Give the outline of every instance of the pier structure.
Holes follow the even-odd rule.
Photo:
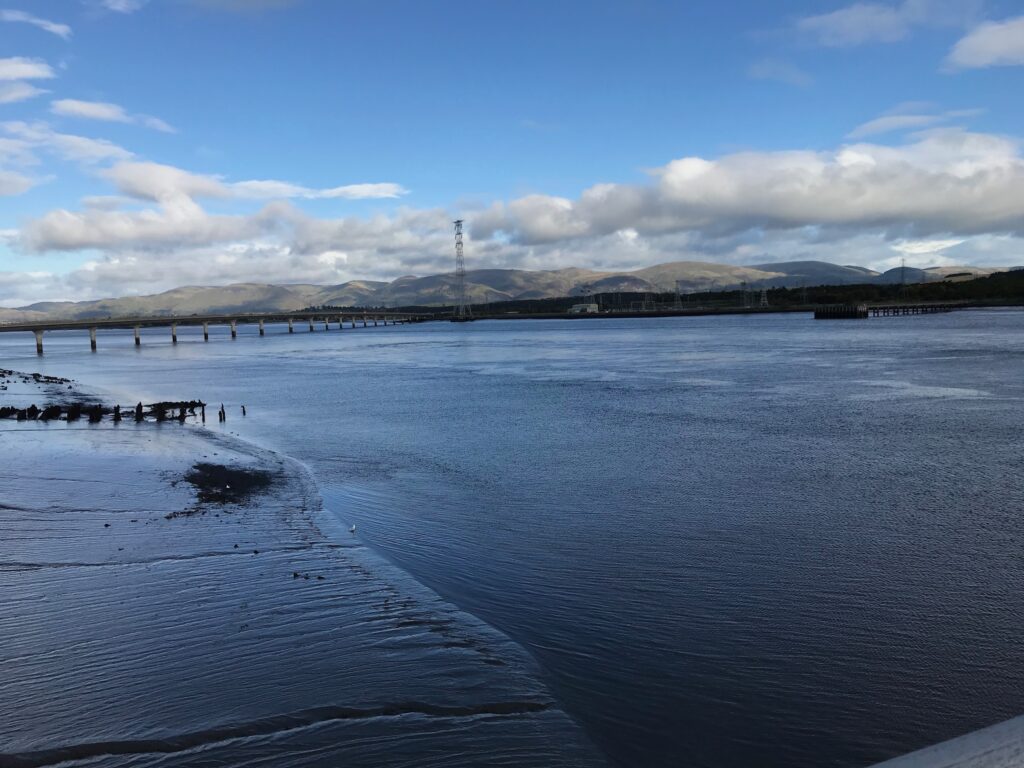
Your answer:
[[[869,311],[873,317],[928,314],[949,312],[958,309],[963,308],[959,305],[951,304],[895,304],[893,305],[885,305],[869,306]]]
[[[0,324],[0,333],[30,332],[34,335],[37,354],[43,354],[45,332],[52,331],[83,330],[88,332],[90,348],[95,353],[98,349],[97,332],[102,329],[133,329],[134,346],[141,347],[141,328],[163,327],[170,329],[171,344],[178,344],[178,326],[202,326],[204,342],[210,340],[210,325],[229,325],[232,340],[237,339],[239,323],[257,325],[260,338],[267,334],[266,324],[287,324],[289,334],[293,333],[295,321],[307,321],[310,333],[315,330],[315,324],[322,321],[324,330],[329,330],[333,318],[338,324],[338,329],[342,330],[347,319],[351,324],[351,328],[355,329],[359,320],[366,329],[372,320],[373,327],[405,324],[433,319],[429,316],[390,312],[327,313],[319,311],[309,312],[241,314],[221,315],[97,319]]]
[[[964,304],[940,303],[903,303],[899,304],[872,305],[864,304],[846,304],[824,305],[816,308],[814,314],[815,319],[865,319],[869,317],[878,317],[901,316],[943,313],[966,308]]]

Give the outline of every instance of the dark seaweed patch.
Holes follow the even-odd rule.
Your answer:
[[[271,486],[275,478],[275,474],[266,470],[201,462],[196,464],[184,475],[184,479],[194,487],[198,502],[206,504],[240,504],[248,500],[252,496],[263,492]]]

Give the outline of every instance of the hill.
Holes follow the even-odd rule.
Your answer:
[[[466,286],[470,302],[480,304],[512,300],[526,300],[613,293],[664,293],[679,290],[687,293],[734,289],[745,283],[749,288],[782,288],[864,284],[921,283],[965,278],[965,273],[984,276],[1001,270],[975,267],[935,267],[927,269],[898,268],[881,274],[865,268],[814,261],[798,261],[742,266],[679,260],[630,271],[614,272],[572,268],[537,271],[509,269],[468,270]],[[217,287],[185,286],[156,294],[74,302],[42,302],[14,309],[0,309],[0,322],[24,322],[41,319],[84,319],[104,317],[177,315],[296,310],[311,306],[378,307],[445,305],[454,303],[456,292],[455,276],[451,273],[425,276],[403,276],[389,282],[358,280],[335,285],[243,283]]]

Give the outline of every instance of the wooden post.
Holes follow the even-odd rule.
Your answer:
[[[37,355],[43,355],[43,338],[44,330],[35,330],[34,332],[36,344],[36,349]]]
[[[97,351],[97,331],[96,327],[90,327],[89,331],[90,335],[90,344],[92,353]]]
[[[237,338],[237,320],[233,319],[230,322],[231,336],[232,340]]]
[[[209,341],[209,325],[207,321],[204,321],[202,325],[203,325],[203,331],[204,341]]]
[[[139,347],[141,343],[140,334],[140,326],[136,325],[134,328],[134,342],[136,347]]]
[[[177,344],[177,335],[176,330],[177,324],[172,322],[171,325],[171,332],[172,344]]]
[[[259,319],[259,334],[261,337],[265,335],[264,319],[260,318],[262,319]]]

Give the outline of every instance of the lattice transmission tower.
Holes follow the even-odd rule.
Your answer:
[[[458,320],[468,320],[472,316],[467,301],[465,283],[465,268],[463,238],[463,220],[454,220],[455,241],[456,279],[457,304],[454,317]]]

